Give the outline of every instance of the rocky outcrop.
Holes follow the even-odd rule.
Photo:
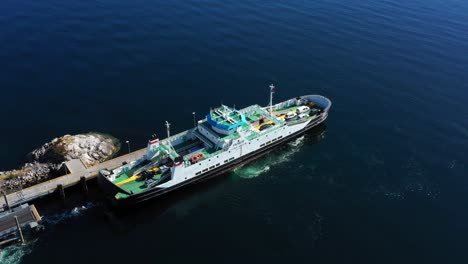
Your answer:
[[[0,180],[4,180],[0,184],[1,190],[7,193],[13,192],[22,188],[25,188],[38,183],[45,181],[58,174],[59,170],[62,166],[61,164],[45,163],[34,162],[30,163],[26,163],[21,169],[9,171],[4,172],[0,172]]]
[[[67,135],[54,139],[28,154],[28,158],[30,162],[25,164],[21,169],[9,171],[0,172],[0,187],[3,191],[10,192],[33,185],[63,174],[63,162],[74,159],[81,159],[84,164],[89,167],[109,159],[115,155],[120,150],[120,144],[118,140],[110,136],[96,133],[87,133],[89,134]]]
[[[118,142],[115,138],[105,135],[94,133],[88,133],[90,134],[66,135],[60,138],[55,138],[49,143],[44,144],[43,146],[33,151],[29,154],[29,158],[33,161],[41,162],[54,163],[56,164],[73,159],[81,159],[84,164],[89,167],[108,159],[118,152],[119,148]]]

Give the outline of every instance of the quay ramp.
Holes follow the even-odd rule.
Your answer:
[[[20,206],[4,212],[0,213],[0,246],[15,241],[19,240],[23,240],[21,228],[32,229],[38,227],[41,221],[41,217],[36,209],[34,205],[24,204]],[[15,236],[11,237],[14,233],[19,233],[19,237]]]
[[[79,160],[70,161],[66,163],[67,168],[70,173],[32,186],[6,195],[6,199],[8,202],[8,207],[6,202],[4,200],[1,208],[13,207],[17,205],[31,201],[38,198],[55,192],[59,186],[66,188],[79,183],[82,177],[83,177],[87,180],[97,177],[100,170],[105,169],[111,170],[121,166],[123,162],[127,162],[141,158],[146,152],[146,148],[144,148],[139,150],[123,155],[88,168]]]

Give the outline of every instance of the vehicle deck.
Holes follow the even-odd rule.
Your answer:
[[[158,155],[150,161],[144,161],[140,164],[133,168],[125,172],[124,172],[117,176],[113,183],[117,185],[121,188],[131,193],[138,193],[146,189],[145,184],[145,180],[141,177],[141,173],[134,175],[136,172],[151,163],[157,161],[161,158],[163,154]],[[156,180],[162,176],[161,173],[155,173],[151,178]],[[116,198],[129,196],[122,193],[116,194]]]

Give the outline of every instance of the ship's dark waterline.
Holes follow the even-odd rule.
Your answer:
[[[323,94],[334,102],[324,130],[310,133],[227,175],[192,187],[139,208],[130,214],[116,215],[102,204],[99,190],[92,184],[89,200],[84,202],[78,188],[68,192],[65,206],[47,199],[36,204],[45,219],[46,232],[24,246],[10,247],[0,253],[0,263],[81,263],[86,262],[125,263],[168,262],[225,263],[282,263],[286,262],[319,263],[466,263],[468,259],[468,182],[467,176],[468,128],[468,77],[468,2],[459,0],[315,1],[121,1],[4,0],[0,4],[0,80],[1,94],[0,169],[10,169],[22,164],[26,152],[62,134],[96,131],[109,133],[123,140],[130,140],[132,148],[143,147],[151,133],[164,134],[163,121],[169,120],[175,133],[193,126],[192,111],[199,117],[220,103],[238,107],[268,103],[268,85],[273,82],[277,86],[276,101],[303,94]]]

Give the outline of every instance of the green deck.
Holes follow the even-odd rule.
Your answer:
[[[144,185],[145,184],[145,180],[141,179],[137,179],[134,181],[129,182],[122,185],[119,187],[131,193],[135,194],[143,191],[147,189]],[[119,176],[115,181],[119,180],[118,182],[125,180],[132,177],[125,173]],[[129,196],[123,193],[118,193],[115,197],[118,199],[127,197]],[[156,180],[160,178],[162,174],[156,174],[151,178]],[[114,183],[118,183],[116,182],[114,181]]]
[[[160,150],[160,154],[148,162],[144,162],[133,168],[119,175],[112,183],[117,184],[128,179],[133,176],[133,174],[144,166],[159,159],[164,155],[169,154],[172,159],[174,159],[178,156],[177,152],[185,151],[191,147],[197,145],[199,142],[195,140],[188,139],[188,140],[181,143],[175,146],[173,146],[176,151],[171,150],[169,146],[161,142],[159,146]],[[145,180],[138,178],[138,179],[123,184],[118,186],[128,192],[133,194],[141,192],[147,189],[144,185],[145,185]],[[115,197],[119,199],[128,197],[129,196],[123,193],[118,193]],[[156,180],[160,178],[162,174],[158,173],[151,178]]]
[[[117,184],[128,179],[133,176],[134,172],[149,164],[161,158],[162,154],[163,156],[165,154],[161,153],[155,157],[150,161],[144,161],[135,167],[117,176],[115,180],[111,183]],[[145,190],[147,188],[145,187],[144,186],[145,182],[144,180],[140,178],[133,181],[128,182],[121,185],[119,187],[130,193],[138,193]],[[128,195],[122,193],[118,193],[116,196],[117,199],[122,198],[128,197]],[[155,174],[152,179],[157,179],[162,176],[160,174]],[[160,147],[164,145],[160,144]]]
[[[288,112],[296,110],[301,106],[297,106],[295,105],[293,106],[292,106],[281,109],[274,111],[273,112],[278,115],[285,114]]]
[[[242,121],[240,115],[238,111],[234,111],[224,106],[214,110],[210,113],[212,120],[220,124],[222,124],[228,126]],[[233,122],[229,121],[232,120]]]
[[[166,153],[167,154],[169,154],[172,159],[176,159],[174,158],[178,157],[178,154],[173,151],[167,146],[161,143],[160,144],[160,149]]]
[[[247,116],[247,120],[250,121],[256,121],[264,117],[265,117],[265,115],[264,111],[261,111],[263,110],[257,108],[257,109],[254,110],[254,112]]]

